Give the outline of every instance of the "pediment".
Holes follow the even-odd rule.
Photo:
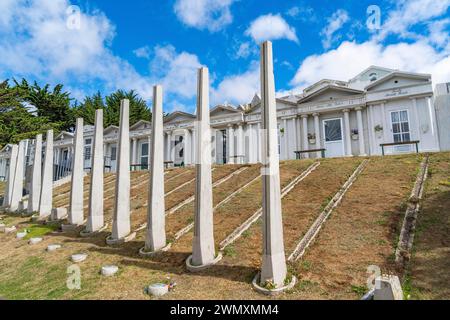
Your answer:
[[[419,74],[400,72],[394,72],[378,80],[373,82],[366,87],[366,90],[369,91],[383,90],[413,85],[417,84],[418,85],[429,83],[431,80],[431,75],[425,74]]]
[[[230,106],[226,106],[221,105],[214,107],[210,112],[210,117],[215,117],[231,115],[235,115],[239,113],[241,113],[241,111]]]
[[[130,127],[130,131],[137,131],[151,128],[151,122],[146,120],[141,120],[139,121]]]
[[[176,111],[168,115],[164,118],[164,124],[179,123],[179,122],[190,121],[194,120],[197,118],[192,114],[180,111]]]
[[[315,92],[300,99],[297,103],[316,102],[314,101],[320,102],[340,99],[345,98],[351,96],[360,95],[364,93],[363,91],[344,87],[332,86],[327,86]]]
[[[57,135],[54,139],[55,140],[60,140],[73,139],[74,135],[73,133],[65,132],[67,131],[63,131]]]
[[[107,127],[104,131],[104,135],[115,134],[117,134],[119,130],[119,127],[117,126],[112,126],[114,125]]]

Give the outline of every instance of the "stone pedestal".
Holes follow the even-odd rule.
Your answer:
[[[8,178],[7,183],[5,189],[5,193],[3,203],[3,207],[9,207],[11,203],[12,190],[13,188],[15,172],[16,168],[17,158],[19,148],[18,145],[12,145],[10,155],[10,162],[8,172]]]
[[[76,129],[74,141],[74,153],[72,167],[71,192],[70,193],[70,203],[68,219],[68,223],[76,226],[84,224],[84,206],[83,201],[84,179],[84,161],[83,152],[84,146],[83,133],[84,127],[82,118],[78,118],[76,121]]]
[[[86,234],[98,232],[104,227],[104,202],[103,198],[104,194],[103,178],[104,172],[103,136],[103,109],[97,109],[95,117],[95,129],[93,145],[93,155],[91,177],[91,181],[89,197],[89,211],[87,225],[84,231]]]
[[[117,166],[115,192],[115,200],[113,218],[112,234],[107,239],[107,244],[112,245],[132,240],[136,234],[130,234],[131,229],[130,218],[130,150],[129,127],[129,100],[121,100],[120,113],[120,124],[118,145]]]
[[[221,255],[216,257],[215,251],[213,229],[213,197],[212,193],[211,154],[211,139],[209,105],[209,77],[207,68],[200,68],[198,74],[198,86],[197,109],[196,132],[196,142],[197,146],[196,153],[196,180],[195,203],[195,214],[194,229],[193,250],[192,255],[187,259],[186,263],[188,270],[195,271],[201,268],[217,263]]]
[[[42,134],[38,134],[36,137],[34,147],[34,156],[32,168],[31,186],[27,211],[30,213],[37,212],[39,209],[40,195],[41,191],[42,159]]]
[[[263,42],[261,49],[261,88],[262,96],[261,105],[262,129],[262,156],[263,214],[263,247],[262,268],[258,283],[262,287],[269,283],[273,285],[278,289],[283,287],[287,274],[287,269],[285,259],[282,220],[281,194],[280,187],[279,162],[278,149],[276,108],[272,53],[272,46],[271,42]]]
[[[164,181],[164,154],[163,135],[163,108],[162,103],[163,95],[161,86],[155,86],[153,90],[152,134],[151,143],[150,176],[148,198],[148,214],[147,231],[144,252],[156,252],[166,247],[165,218],[165,204]]]
[[[23,195],[24,177],[25,172],[24,171],[25,151],[26,141],[22,140],[19,144],[15,172],[11,197],[11,202],[9,208],[9,212],[15,212],[19,210],[19,205]]]
[[[39,209],[39,218],[43,219],[51,215],[52,206],[53,190],[53,130],[47,130],[44,162],[42,176],[42,180],[40,200]]]

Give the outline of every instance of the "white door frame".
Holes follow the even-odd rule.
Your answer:
[[[322,120],[322,125],[323,139],[324,147],[325,147],[327,143],[326,141],[325,122],[328,121],[338,120],[340,121],[341,133],[341,139],[342,155],[340,156],[344,156],[345,155],[344,136],[343,123],[342,118],[338,117],[337,118],[333,118],[325,119]],[[325,156],[326,154],[326,149],[325,151]],[[317,137],[316,138],[317,140]]]
[[[398,113],[400,118],[400,113],[404,111],[406,112],[409,131],[408,132],[410,137],[410,141],[412,141],[413,140],[411,128],[411,124],[409,111],[410,110],[406,109],[401,108],[403,109],[399,109],[391,110],[389,112],[389,119],[390,127],[392,142],[396,142],[394,140],[393,124],[392,117],[392,113]],[[408,146],[410,150],[404,151],[400,151],[396,148],[400,146],[393,146],[393,149],[398,153],[406,153],[411,152],[412,149],[413,151],[413,145],[405,145],[403,146]],[[400,127],[400,134],[402,142],[403,142],[403,133],[401,129],[401,124]],[[399,125],[401,122],[399,117],[399,119]],[[420,130],[420,128],[417,129]]]

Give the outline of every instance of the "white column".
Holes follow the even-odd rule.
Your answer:
[[[249,140],[249,156],[248,154],[249,163],[255,163],[255,154],[254,150],[255,146],[254,139],[253,130],[253,126],[252,124],[248,124],[247,127],[248,136]]]
[[[184,132],[184,160],[185,166],[190,165],[191,163],[191,134],[189,129],[185,129]]]
[[[244,139],[242,123],[238,125],[237,140],[237,155],[239,156],[238,161],[239,164],[241,164],[244,162],[244,158],[242,157],[244,154],[244,149],[243,147],[244,143]]]
[[[89,199],[89,211],[86,232],[91,233],[99,231],[104,227],[104,204],[103,200],[104,188],[103,184],[104,178],[104,160],[103,137],[103,109],[97,109],[95,113],[95,123],[92,158],[92,164],[91,181]]]
[[[151,152],[152,156],[150,162],[150,177],[148,193],[147,230],[145,243],[145,247],[140,251],[144,253],[153,252],[163,249],[166,245],[165,218],[164,178],[164,164],[163,143],[160,138],[163,134],[163,110],[162,103],[163,95],[161,86],[155,86],[153,90],[152,132],[152,137]],[[185,156],[187,147],[185,144]],[[188,135],[187,129],[185,132]],[[187,140],[185,135],[185,141]]]
[[[263,165],[262,170],[263,198],[262,197],[263,209],[263,254],[260,281],[260,285],[264,285],[268,281],[272,281],[277,288],[284,287],[287,271],[285,256],[283,234],[280,179],[279,170],[278,141],[275,89],[273,69],[272,48],[271,42],[264,42],[261,47],[261,113],[263,125],[262,161]]]
[[[131,159],[132,165],[138,164],[138,157],[137,155],[138,153],[137,138],[132,138],[132,152]],[[137,169],[136,167],[133,169]]]
[[[107,244],[114,244],[122,241],[129,240],[131,228],[130,217],[130,159],[129,118],[129,100],[126,99],[121,101],[120,112],[120,124],[118,144],[117,171],[116,175],[115,196],[113,219],[112,235],[107,239]]]
[[[24,173],[25,149],[26,142],[27,141],[23,140],[19,142],[19,144],[15,172],[12,191],[11,200],[9,211],[14,212],[19,209],[19,204],[23,196]]]
[[[172,139],[170,143],[171,145],[171,161],[175,162],[174,163],[175,165],[176,156],[175,152],[176,152],[175,142],[176,136],[174,133],[172,133],[171,138]]]
[[[192,254],[186,261],[188,269],[192,271],[211,265],[218,261],[216,257],[213,230],[213,201],[212,188],[211,159],[211,134],[209,104],[209,82],[208,69],[203,67],[199,69],[198,74],[197,119],[196,123],[197,139],[197,149],[196,180],[195,205],[194,233]]]
[[[344,116],[344,126],[345,130],[344,134],[345,138],[345,145],[346,155],[348,156],[352,156],[351,139],[351,132],[350,125],[349,114],[350,110],[349,109],[345,109],[343,110]]]
[[[307,150],[309,149],[308,132],[308,115],[304,114],[305,115],[301,115],[302,122],[303,136],[303,141],[302,146],[303,150]],[[309,158],[309,154],[308,153],[304,153],[304,157],[307,158]]]
[[[233,157],[237,154],[235,154],[234,139],[234,129],[232,124],[228,125],[228,163],[233,164],[235,163],[235,159],[237,159]]]
[[[169,131],[165,134],[167,134],[167,142],[166,140],[167,146],[167,161],[173,161],[172,157],[171,159],[172,154],[172,150],[171,152],[172,147],[171,143],[172,139],[172,133],[173,132]]]
[[[440,148],[440,144],[438,131],[436,124],[437,119],[436,118],[436,111],[433,105],[431,97],[426,97],[429,114],[431,125],[431,132],[433,136],[435,144],[435,148],[438,149]]]
[[[366,156],[365,147],[364,132],[362,114],[362,107],[357,107],[355,109],[357,113],[357,123],[358,127],[359,143],[359,148],[360,156]]]
[[[196,164],[197,163],[196,156],[196,143],[197,139],[195,126],[194,124],[194,128],[192,130],[192,135],[191,152],[192,164]]]
[[[283,126],[284,132],[283,136],[284,148],[284,160],[288,160],[288,136],[287,119],[283,119]]]
[[[71,194],[70,192],[70,206],[68,216],[68,220],[69,224],[74,225],[79,225],[83,224],[84,220],[84,211],[83,194],[84,186],[83,175],[84,177],[83,170],[84,163],[83,154],[83,118],[77,118],[76,121],[76,129],[74,141],[74,155],[72,165]]]
[[[298,120],[297,116],[296,116],[292,118],[294,131],[295,136],[294,141],[294,150],[292,151],[298,151],[298,131],[297,118]],[[295,153],[294,152],[292,153],[294,160],[295,158]]]
[[[32,171],[31,184],[28,205],[27,211],[30,213],[37,212],[39,209],[39,205],[41,189],[42,159],[42,134],[38,134],[35,139],[33,160]]]
[[[48,130],[47,132],[44,162],[42,176],[42,183],[40,200],[39,209],[39,218],[42,219],[48,217],[51,213],[52,208],[53,188],[53,130]]]
[[[321,147],[321,142],[320,125],[319,116],[318,112],[313,114],[314,118],[314,124],[316,139],[316,143],[315,147],[316,149],[320,149]],[[320,153],[322,152],[317,152],[317,158],[320,158],[322,154]]]
[[[385,102],[381,103],[382,118],[383,134],[383,142],[391,142],[394,140],[388,138],[387,133],[388,135],[388,125],[386,119]]]
[[[15,173],[17,161],[17,158],[19,147],[18,145],[12,145],[10,153],[10,160],[8,172],[7,184],[5,188],[5,193],[3,203],[3,207],[9,207],[11,203],[11,199],[14,182]]]

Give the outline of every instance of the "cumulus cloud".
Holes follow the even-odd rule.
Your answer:
[[[136,57],[141,58],[149,59],[151,54],[151,50],[150,47],[146,46],[139,48],[133,51]]]
[[[222,81],[216,87],[211,89],[211,101],[212,105],[226,102],[234,104],[248,103],[253,98],[254,94],[260,91],[260,78],[259,61],[253,61],[245,72],[224,77]]]
[[[233,19],[230,8],[235,0],[176,0],[174,7],[174,11],[179,20],[188,26],[196,28],[201,30],[206,29],[211,32],[215,32],[220,30],[232,23]]]
[[[330,48],[334,42],[341,37],[335,33],[342,28],[345,23],[349,20],[349,17],[347,11],[340,9],[333,13],[331,17],[327,18],[327,22],[328,22],[327,26],[323,28],[320,34],[323,36],[322,44],[325,49]]]
[[[245,34],[253,38],[254,41],[259,42],[268,40],[287,39],[294,42],[299,43],[299,41],[297,37],[295,28],[291,27],[281,16],[280,14],[275,15],[273,14],[267,14],[259,17],[251,23],[249,27],[245,32]]]
[[[375,39],[379,41],[382,40],[391,34],[396,34],[405,38],[417,36],[414,32],[411,32],[410,28],[418,24],[443,15],[447,12],[450,6],[450,0],[442,0],[438,1],[434,0],[401,0],[396,2],[396,8],[390,11],[386,20],[382,25],[380,30]]]
[[[377,65],[389,68],[407,71],[432,74],[434,83],[449,81],[450,57],[447,53],[438,51],[428,43],[424,41],[418,41],[414,43],[407,43],[403,42],[385,46],[374,41],[370,41],[359,44],[355,42],[351,42],[345,41],[337,48],[320,55],[313,55],[306,58],[301,64],[295,76],[291,82],[292,86],[298,89],[303,88],[316,82],[324,78],[347,80],[355,76],[361,71],[371,65]]]

